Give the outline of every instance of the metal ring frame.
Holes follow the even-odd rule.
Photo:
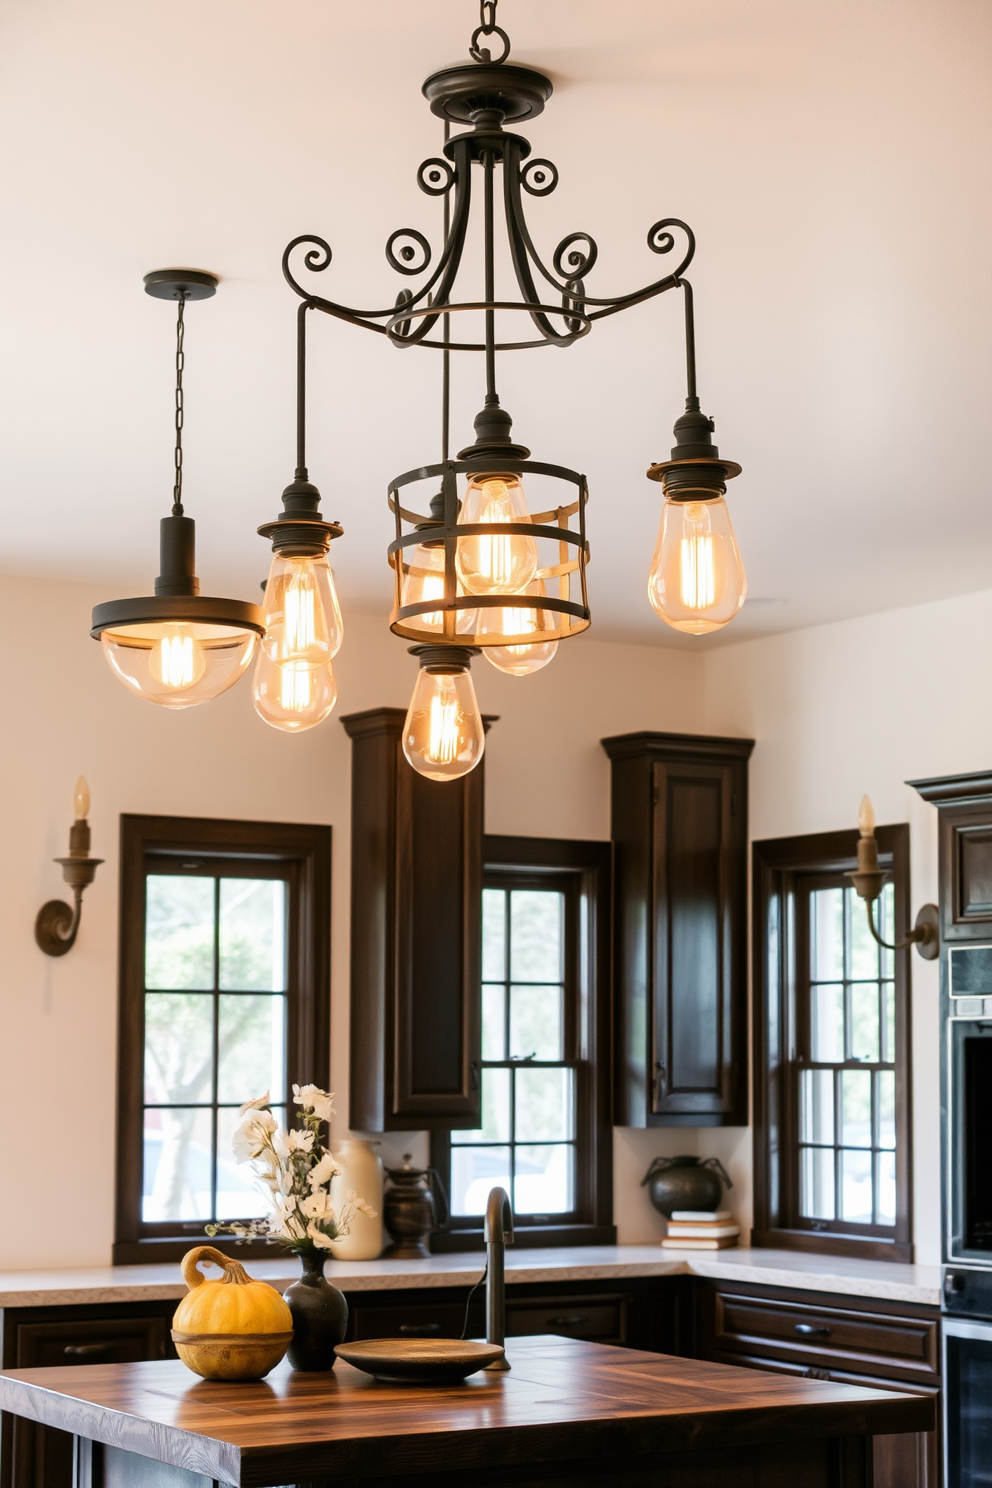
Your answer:
[[[586,584],[586,567],[589,557],[584,518],[589,493],[585,476],[561,466],[512,458],[498,465],[502,473],[518,475],[537,474],[569,482],[577,488],[577,495],[566,504],[534,515],[532,522],[460,524],[458,518],[457,476],[480,473],[474,461],[447,461],[409,471],[390,481],[388,501],[395,518],[396,537],[387,550],[394,577],[394,604],[390,617],[390,629],[399,636],[424,644],[492,647],[554,642],[582,632],[591,622]],[[469,595],[459,592],[455,558],[459,539],[480,536],[511,536],[516,535],[557,542],[560,561],[539,569],[534,579],[558,581],[558,595]],[[403,585],[412,568],[404,553],[425,541],[444,547],[444,597],[403,604]],[[555,617],[555,627],[501,636],[498,641],[484,631],[465,632],[458,629],[459,618],[463,613],[494,608],[534,612]],[[404,507],[398,494],[407,485],[441,477],[443,504],[443,520]],[[419,615],[442,614],[441,629],[415,624]],[[571,598],[573,575],[577,575],[581,601]],[[578,531],[568,525],[572,517],[578,517]],[[404,522],[414,529],[404,533]]]

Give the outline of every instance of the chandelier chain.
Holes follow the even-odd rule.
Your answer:
[[[496,9],[498,0],[480,0],[480,28],[483,34],[487,36],[492,35],[496,29]]]
[[[175,371],[176,369],[175,403],[174,494],[172,516],[183,516],[182,493],[183,459],[182,438],[184,419],[184,394],[183,383],[184,361],[184,310],[187,294],[180,290],[177,319]]]
[[[470,56],[479,64],[498,64],[505,62],[510,52],[510,41],[505,31],[497,25],[496,16],[497,0],[480,0],[480,24],[473,33],[469,49]],[[494,57],[489,48],[480,46],[480,38],[486,38],[496,35],[500,40],[503,47],[502,55]]]

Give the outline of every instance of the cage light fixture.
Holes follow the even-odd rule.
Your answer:
[[[219,280],[212,273],[183,269],[165,269],[145,275],[145,291],[154,298],[177,301],[174,478],[172,513],[160,521],[160,573],[155,582],[153,595],[106,602],[93,608],[90,634],[101,641],[104,654],[115,676],[131,691],[149,701],[177,711],[216,697],[233,685],[246,671],[265,626],[260,607],[246,602],[200,595],[195,569],[195,522],[185,514],[183,503],[184,351],[186,303],[213,297]]]
[[[389,481],[387,497],[395,531],[387,553],[395,581],[390,627],[421,659],[417,693],[423,693],[445,647],[451,649],[451,677],[466,678],[472,657],[480,653],[509,675],[527,675],[549,664],[559,643],[587,629],[591,620],[587,587],[586,478],[565,466],[532,459],[530,450],[513,437],[511,415],[501,406],[496,374],[498,352],[551,346],[567,347],[590,332],[595,322],[677,288],[684,299],[687,396],[669,461],[652,463],[647,475],[663,485],[664,511],[648,583],[649,601],[666,624],[699,635],[726,625],[743,605],[747,583],[725,500],[726,485],[741,467],[720,455],[697,394],[692,289],[685,275],[696,249],[692,229],[678,217],[661,218],[647,231],[648,250],[671,260],[669,272],[638,288],[613,296],[591,293],[588,282],[600,255],[588,231],[569,232],[546,261],[537,250],[524,209],[525,198],[545,198],[558,185],[558,169],[547,159],[532,158],[530,143],[516,127],[540,115],[552,94],[551,80],[534,68],[509,63],[510,39],[496,21],[497,0],[483,0],[467,63],[431,74],[422,87],[432,111],[445,124],[442,153],[423,162],[417,172],[418,187],[443,205],[439,252],[417,228],[399,228],[388,237],[384,252],[391,269],[417,285],[400,289],[392,305],[363,311],[316,293],[316,278],[332,264],[330,243],[313,233],[294,237],[283,254],[283,275],[301,300],[300,337],[306,313],[313,309],[384,336],[397,348],[429,347],[442,353],[441,459],[422,463]],[[484,359],[485,389],[472,444],[449,456],[450,356],[454,352],[478,353]],[[483,297],[461,298],[458,287],[475,195],[481,197]],[[481,758],[485,732],[469,729],[480,744],[446,762],[443,779],[457,778]],[[514,281],[512,290],[496,283],[497,221],[503,229]],[[411,488],[427,485],[422,500]],[[417,768],[417,749],[407,751]]]

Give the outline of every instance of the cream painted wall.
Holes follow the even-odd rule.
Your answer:
[[[132,698],[115,682],[88,632],[90,606],[111,596],[90,586],[1,578],[0,604],[32,643],[8,651],[4,679],[5,708],[0,759],[6,848],[0,874],[0,1088],[8,1127],[0,1147],[0,1268],[107,1263],[112,1237],[116,1011],[118,816],[128,812],[318,821],[333,824],[332,1075],[340,1112],[347,1112],[350,746],[336,715],[313,733],[289,739],[256,718],[247,681],[211,704],[175,715]],[[663,649],[603,644],[584,637],[563,646],[552,667],[532,679],[507,679],[483,662],[474,668],[482,709],[501,715],[490,736],[487,755],[488,829],[497,832],[606,838],[609,833],[608,768],[599,737],[640,728],[695,730],[701,721],[702,676],[696,657]],[[64,893],[60,872],[50,859],[66,851],[73,784],[83,772],[92,787],[93,852],[107,859],[86,897],[79,942],[63,960],[45,958],[34,944],[32,926],[41,902]],[[339,662],[340,714],[386,704],[405,707],[413,683],[413,663],[379,617],[351,617]],[[618,1181],[617,1210],[624,1238],[636,1239],[653,1218],[636,1186],[646,1164],[636,1158],[633,1183]],[[398,1156],[411,1142],[398,1136],[386,1150]]]
[[[911,824],[912,909],[937,898],[937,812],[903,782],[909,779],[987,768],[992,754],[992,666],[987,639],[992,631],[992,593],[983,593],[744,643],[707,653],[704,666],[704,732],[752,735],[757,740],[750,775],[750,828],[753,839],[854,827],[862,793],[870,793],[880,821]],[[938,967],[912,954],[914,1235],[918,1261],[939,1262]],[[739,1141],[734,1165],[749,1196],[750,1142]],[[702,1133],[699,1150],[718,1151],[735,1135]]]

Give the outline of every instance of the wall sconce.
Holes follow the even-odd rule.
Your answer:
[[[914,927],[903,942],[891,944],[881,939],[874,922],[873,907],[888,876],[888,872],[879,868],[877,842],[875,836],[875,814],[870,800],[866,794],[862,799],[859,814],[860,837],[857,849],[858,869],[845,874],[851,881],[857,894],[865,901],[870,931],[877,943],[887,949],[897,951],[914,945],[923,959],[932,960],[939,956],[939,914],[937,906],[931,903],[925,904],[918,913]]]
[[[62,956],[72,948],[79,928],[83,890],[94,881],[97,867],[104,861],[89,856],[91,833],[87,819],[90,803],[90,793],[85,777],[79,776],[74,793],[75,821],[70,829],[69,856],[53,860],[62,866],[64,880],[73,889],[73,907],[60,900],[47,901],[40,910],[35,921],[35,939],[40,949],[48,956]]]

